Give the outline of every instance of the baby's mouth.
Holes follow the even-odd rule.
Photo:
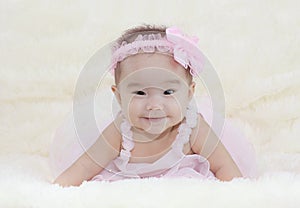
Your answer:
[[[150,122],[159,122],[163,121],[166,117],[144,117],[142,118]]]

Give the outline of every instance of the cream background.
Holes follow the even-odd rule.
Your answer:
[[[201,207],[299,207],[300,200],[295,198],[300,194],[300,139],[300,95],[299,44],[300,27],[299,2],[295,0],[267,1],[241,1],[236,0],[226,1],[217,0],[213,1],[159,1],[155,0],[149,1],[85,1],[81,0],[69,1],[0,0],[0,172],[0,207],[133,207],[180,207],[184,206]],[[237,124],[242,127],[257,150],[260,174],[257,180],[235,180],[229,183],[221,183],[181,179],[175,180],[161,180],[157,179],[120,181],[112,184],[104,183],[85,183],[80,187],[64,188],[49,184],[51,177],[47,162],[48,150],[53,132],[71,107],[76,80],[83,66],[96,50],[116,38],[123,30],[142,23],[176,25],[189,34],[196,34],[200,39],[199,46],[211,61],[219,74],[225,91],[227,115],[235,119]]]

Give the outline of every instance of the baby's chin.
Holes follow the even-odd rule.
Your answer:
[[[145,132],[146,134],[151,135],[154,139],[157,135],[158,136],[162,134],[166,131],[166,128],[161,128],[159,129],[153,128],[149,129],[146,129]]]
[[[176,122],[168,117],[163,117],[165,118],[155,118],[157,119],[150,118],[152,119],[146,118],[140,118],[139,120],[139,124],[137,121],[135,128],[138,132],[144,134],[144,136],[151,138],[153,138],[157,137],[162,134],[169,131],[172,127],[176,126],[182,122],[183,118],[176,120]]]
[[[169,127],[165,126],[161,126],[159,127],[157,126],[153,127],[154,126],[146,128],[140,127],[134,127],[134,131],[138,134],[142,134],[143,136],[140,138],[144,137],[148,138],[145,140],[150,141],[151,141],[155,140],[166,131],[168,131]],[[134,138],[137,139],[138,141],[138,138]]]
[[[146,121],[141,121],[142,124],[144,124],[144,128],[143,128],[146,133],[156,135],[162,134],[163,132],[169,128],[168,124],[169,122],[167,117],[163,118],[150,118],[143,119]]]

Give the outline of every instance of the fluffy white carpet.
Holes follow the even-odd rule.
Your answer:
[[[66,1],[2,0],[0,4],[0,165],[0,207],[189,207],[300,207],[300,201],[300,104],[300,76],[299,63],[300,27],[299,2],[295,0],[269,1],[242,1],[238,0],[226,1],[163,1],[155,0],[149,1]],[[238,179],[227,183],[181,179],[169,179],[126,180],[112,183],[88,182],[79,187],[62,188],[57,185],[50,184],[51,176],[47,161],[48,157],[48,149],[54,130],[71,108],[74,89],[80,71],[88,59],[97,49],[116,38],[124,29],[144,22],[179,26],[190,34],[195,34],[200,37],[200,46],[214,65],[222,81],[226,98],[226,112],[246,133],[257,151],[260,176],[255,180]]]

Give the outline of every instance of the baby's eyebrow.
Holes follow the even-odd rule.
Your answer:
[[[127,86],[127,88],[139,87],[143,87],[146,85],[142,83],[131,82],[133,83],[129,83]],[[181,84],[179,80],[168,80],[162,83],[160,83],[160,85],[169,84],[174,84],[179,85]]]
[[[139,83],[129,83],[127,86],[127,88],[135,87],[139,87],[143,86]]]
[[[163,83],[179,84],[180,84],[180,81],[178,80],[169,80]]]

